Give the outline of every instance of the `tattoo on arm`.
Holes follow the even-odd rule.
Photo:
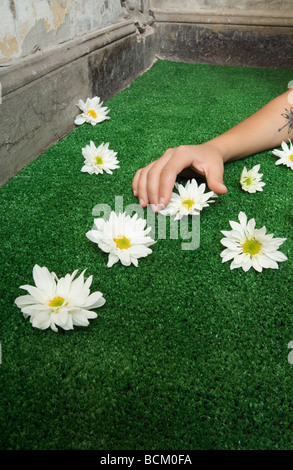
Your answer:
[[[287,122],[286,123],[284,126],[279,129],[278,128],[278,133],[279,132],[287,126],[288,126],[288,135],[293,129],[293,107],[291,107],[289,111],[286,107],[285,109],[286,113],[282,113],[281,116],[285,118]]]

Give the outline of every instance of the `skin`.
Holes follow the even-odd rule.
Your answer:
[[[195,172],[205,177],[209,189],[218,194],[224,194],[228,191],[223,181],[225,163],[236,160],[280,146],[282,141],[288,142],[293,136],[293,91],[289,90],[271,101],[251,116],[223,134],[205,143],[197,145],[182,145],[176,148],[170,148],[157,160],[138,170],[134,177],[132,185],[133,193],[138,199],[141,206],[145,207],[150,203],[156,213],[169,203],[177,175],[189,177],[195,177]]]

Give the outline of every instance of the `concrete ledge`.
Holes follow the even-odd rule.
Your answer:
[[[205,24],[241,25],[260,26],[268,26],[272,27],[276,26],[285,27],[293,26],[293,10],[285,15],[283,14],[270,12],[269,15],[266,10],[238,10],[234,9],[225,10],[220,13],[218,11],[210,10],[202,10],[187,12],[179,12],[170,10],[166,11],[152,8],[152,12],[157,23],[163,22]]]
[[[1,124],[0,143],[0,185],[2,185],[29,163],[74,128],[74,119],[79,110],[76,104],[79,100],[98,95],[103,102],[127,86],[135,77],[151,66],[155,56],[155,47],[154,34],[149,34],[138,43],[137,30],[132,20],[124,20],[92,35],[69,42],[53,50],[34,56],[10,66],[0,68],[0,80],[2,87],[2,103],[0,107]]]
[[[0,67],[0,78],[2,86],[2,97],[40,78],[45,75],[78,59],[94,51],[136,32],[136,29],[131,19],[114,24],[84,37],[84,36],[42,53],[39,52],[24,59],[20,59],[10,65]]]
[[[159,45],[157,55],[160,59],[240,66],[251,66],[292,69],[293,65],[293,31],[291,27],[218,24],[163,22],[156,21],[156,27],[157,41]]]

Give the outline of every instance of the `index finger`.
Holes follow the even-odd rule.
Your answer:
[[[169,203],[174,185],[176,181],[177,176],[182,170],[188,166],[188,162],[181,153],[182,153],[180,147],[174,151],[172,156],[162,169],[160,177],[159,194],[159,203],[165,206]]]

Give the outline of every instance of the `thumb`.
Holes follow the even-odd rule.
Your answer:
[[[224,185],[223,180],[224,170],[224,166],[222,161],[213,161],[213,163],[208,167],[204,169],[206,179],[209,189],[217,194],[225,194],[227,191],[227,187]]]

